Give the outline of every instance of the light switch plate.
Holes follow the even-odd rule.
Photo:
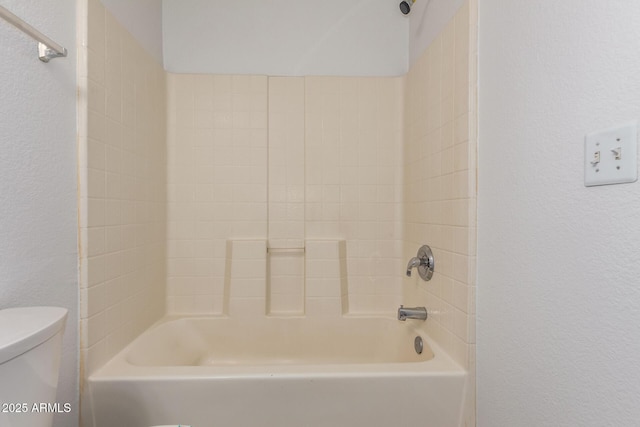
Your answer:
[[[633,182],[637,181],[637,148],[638,144],[637,135],[637,121],[633,121],[611,128],[590,133],[585,136],[585,186],[593,186]]]

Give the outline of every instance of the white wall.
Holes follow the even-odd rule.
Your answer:
[[[531,2],[527,0],[484,0],[480,2],[480,115],[477,373],[478,383],[478,423],[479,427],[519,426],[636,426],[640,417],[640,370],[638,366],[640,326],[640,183],[586,188],[583,184],[583,142],[585,133],[640,117],[640,26],[640,2],[581,0]]]
[[[36,1],[5,0],[2,5],[39,29],[69,50],[69,58],[52,60],[48,65],[37,59],[37,43],[3,21],[0,21],[0,97],[0,142],[2,149],[0,156],[0,309],[15,306],[54,305],[68,308],[69,312],[63,344],[63,355],[57,402],[70,402],[74,413],[55,416],[55,426],[64,427],[77,426],[78,380],[78,332],[76,158],[76,108],[75,2],[70,0]]]
[[[165,69],[172,72],[189,73],[295,75],[347,75],[362,76],[403,75],[442,30],[462,4],[464,0],[417,0],[408,16],[401,15],[397,0],[354,1],[330,0],[320,4],[280,0],[269,2],[250,0],[230,2],[214,2],[203,0],[174,1],[168,0],[100,0],[104,5],[153,57],[163,63],[163,47],[167,56],[164,60]]]
[[[411,9],[411,13],[408,15],[409,23],[409,39],[408,44],[409,66],[413,65],[429,45],[434,41],[464,2],[464,0],[416,0]],[[394,0],[390,2],[395,4]]]
[[[118,22],[130,32],[133,36],[144,48],[149,53],[161,64],[163,63],[162,44],[162,0],[101,0],[105,7],[114,15]]]
[[[361,0],[357,1],[327,0],[322,2],[279,0],[265,1],[253,0],[218,2],[207,0],[164,0],[163,5],[164,63],[166,71],[182,73],[293,75],[393,76],[405,74],[408,67],[407,31],[408,19],[400,13],[397,0]]]

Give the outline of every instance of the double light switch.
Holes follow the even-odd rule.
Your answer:
[[[611,184],[636,182],[637,178],[637,120],[619,126],[594,132],[585,136],[585,186],[593,186]]]

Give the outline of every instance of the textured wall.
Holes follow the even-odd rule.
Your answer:
[[[68,58],[54,59],[46,65],[37,58],[37,42],[0,19],[0,97],[0,142],[2,149],[0,156],[0,309],[19,306],[55,305],[69,309],[63,344],[62,363],[59,381],[58,402],[72,404],[73,413],[55,415],[54,427],[78,426],[78,317],[76,163],[76,84],[75,3],[71,1],[30,1],[9,0],[1,2],[4,6],[68,49]]]
[[[478,425],[483,427],[504,426],[635,426],[640,418],[640,372],[638,368],[640,311],[640,270],[639,183],[585,188],[583,182],[584,134],[640,118],[640,26],[640,3],[632,1],[603,2],[591,0],[547,1],[543,2],[484,0],[480,2],[480,128],[478,246]]]

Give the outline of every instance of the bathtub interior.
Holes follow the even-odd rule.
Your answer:
[[[415,352],[414,339],[423,334],[416,325],[387,318],[371,318],[349,317],[321,319],[300,317],[294,318],[265,317],[259,320],[191,316],[179,318],[170,316],[138,338],[125,353],[127,363],[138,366],[178,366],[304,364],[394,363],[420,362],[432,359],[434,355],[429,345],[425,343],[421,353]]]

